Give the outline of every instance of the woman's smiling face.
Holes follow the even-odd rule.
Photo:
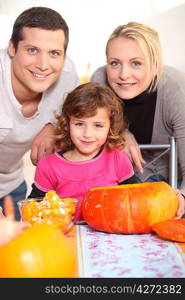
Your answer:
[[[143,92],[148,89],[151,81],[148,77],[148,68],[147,64],[146,59],[137,42],[132,39],[123,37],[119,37],[112,40],[108,43],[107,50],[107,76],[109,84],[116,94],[122,99],[131,99],[137,96]]]

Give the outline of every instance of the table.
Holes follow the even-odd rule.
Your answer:
[[[76,244],[76,253],[78,261],[78,272],[79,277],[102,278],[109,277],[114,278],[132,278],[136,277],[145,278],[171,278],[180,277],[185,278],[185,243],[176,243],[160,239],[155,233],[147,234],[134,234],[130,235],[118,234],[111,234],[97,231],[91,228],[87,225],[76,225],[73,231],[71,242],[74,249]]]

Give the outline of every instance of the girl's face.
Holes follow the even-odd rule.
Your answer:
[[[131,99],[135,97],[145,91],[149,87],[151,79],[147,79],[147,74],[148,70],[146,60],[140,48],[137,43],[133,40],[128,38],[115,38],[109,42],[107,49],[107,75],[108,81],[111,87],[118,96],[122,99]]]
[[[99,108],[95,116],[89,117],[85,117],[81,118],[71,117],[70,120],[70,133],[71,139],[74,145],[75,145],[75,149],[73,150],[73,154],[75,154],[77,158],[84,159],[90,159],[94,157],[105,143],[106,142],[110,127],[110,119],[109,114],[106,108]]]

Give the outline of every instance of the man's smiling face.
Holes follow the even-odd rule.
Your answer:
[[[65,55],[64,51],[65,37],[63,30],[48,30],[37,28],[23,27],[23,40],[19,41],[18,46],[16,51],[11,40],[8,48],[9,55],[11,56],[12,60],[11,77],[12,75],[12,85],[14,93],[17,99],[25,97],[28,98],[35,94],[36,95],[41,93],[47,90],[58,78],[61,72],[64,63]]]

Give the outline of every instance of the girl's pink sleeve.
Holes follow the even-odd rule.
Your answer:
[[[39,161],[37,165],[35,174],[34,179],[34,183],[37,188],[45,192],[55,189],[55,178],[51,167],[49,163],[48,157],[44,157]]]
[[[126,180],[134,175],[134,170],[131,162],[127,154],[122,150],[117,150],[115,153],[115,165],[116,171],[118,178],[119,182]]]

